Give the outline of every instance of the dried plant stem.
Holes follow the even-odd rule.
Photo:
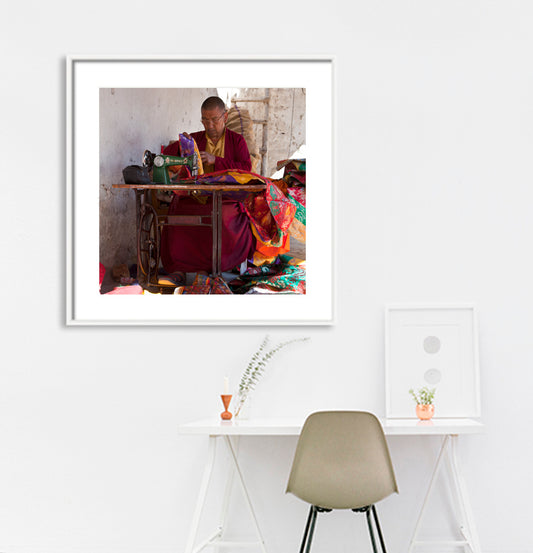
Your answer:
[[[252,356],[247,366],[242,375],[239,386],[237,406],[235,416],[238,416],[251,391],[254,390],[260,378],[263,374],[270,359],[284,347],[292,343],[302,341],[306,341],[310,338],[300,338],[282,342],[265,352],[268,348],[270,340],[268,334],[263,340],[258,350]]]

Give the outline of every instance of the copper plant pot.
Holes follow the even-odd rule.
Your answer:
[[[416,407],[416,413],[417,417],[421,420],[429,420],[433,417],[435,409],[434,405],[432,404],[417,404]]]

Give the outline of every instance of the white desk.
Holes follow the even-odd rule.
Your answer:
[[[256,546],[266,553],[265,543],[261,532],[237,457],[234,440],[246,436],[299,436],[304,419],[273,418],[227,421],[213,418],[179,425],[179,433],[186,434],[205,435],[209,437],[209,446],[206,464],[186,549],[186,553],[198,553],[206,547],[215,545],[219,547]],[[404,436],[431,435],[442,436],[441,446],[421,509],[411,539],[408,553],[420,546],[463,546],[472,553],[481,553],[479,542],[466,488],[463,481],[456,453],[458,435],[484,432],[484,425],[472,419],[437,419],[427,422],[423,422],[413,419],[381,420],[386,436]],[[257,533],[257,542],[230,542],[223,539],[228,503],[233,477],[233,472],[228,478],[220,522],[215,531],[203,541],[196,545],[198,528],[216,456],[216,443],[218,438],[222,438],[228,449],[233,469],[238,478]],[[425,509],[439,471],[446,458],[448,461],[447,466],[456,497],[459,528],[464,539],[433,542],[418,540],[418,534]]]

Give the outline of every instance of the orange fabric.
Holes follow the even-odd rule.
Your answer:
[[[284,235],[281,246],[272,246],[268,245],[262,241],[257,232],[254,225],[250,225],[253,233],[256,239],[256,250],[253,256],[253,263],[257,266],[267,263],[272,263],[275,258],[279,255],[290,251],[290,238],[289,234]]]

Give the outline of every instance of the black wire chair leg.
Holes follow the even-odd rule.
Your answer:
[[[372,545],[373,553],[377,553],[376,544],[374,534],[372,527],[371,516],[370,518],[371,513],[369,508],[367,508],[365,512],[366,512],[366,516],[368,527],[369,532]]]
[[[313,518],[314,507],[312,505],[310,508],[304,533],[303,538],[300,549],[300,553],[304,553],[304,550],[308,537],[309,530],[312,518]]]
[[[305,553],[309,553],[310,551],[311,543],[313,538],[318,510],[316,506],[312,506],[312,515],[310,527],[307,542],[307,546],[305,552]]]
[[[382,553],[387,553],[386,550],[385,544],[382,532],[379,522],[377,514],[377,510],[373,504],[371,508],[372,509],[372,513],[374,518],[375,525],[377,529],[378,534],[381,547],[382,551]]]

